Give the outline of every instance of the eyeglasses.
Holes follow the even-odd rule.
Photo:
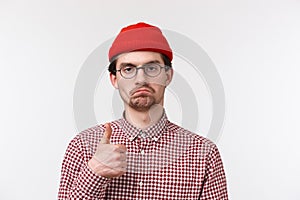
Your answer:
[[[145,74],[150,77],[154,77],[158,76],[161,72],[161,69],[164,68],[167,70],[171,67],[168,66],[159,64],[160,63],[149,63],[139,67],[129,64],[121,67],[118,71],[117,69],[116,72],[120,72],[121,76],[126,79],[130,79],[136,76],[138,72],[139,69],[143,69]]]

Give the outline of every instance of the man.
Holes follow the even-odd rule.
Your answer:
[[[220,155],[215,144],[204,138],[180,127],[169,121],[163,106],[165,89],[172,81],[173,71],[171,64],[173,53],[166,39],[159,28],[145,23],[139,23],[123,28],[112,44],[109,53],[110,66],[109,67],[111,84],[118,90],[124,104],[123,118],[112,122],[90,128],[77,135],[69,144],[62,165],[62,172],[59,193],[59,199],[202,199],[208,199],[219,200],[228,199],[227,194],[225,175]]]

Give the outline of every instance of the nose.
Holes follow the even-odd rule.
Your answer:
[[[136,75],[135,78],[135,82],[138,86],[138,84],[142,85],[146,83],[147,83],[147,77],[148,77],[145,73],[143,69],[144,68],[139,68],[136,70],[138,70]]]

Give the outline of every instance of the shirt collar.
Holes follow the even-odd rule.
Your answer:
[[[155,124],[151,125],[151,126],[144,130],[141,129],[134,126],[127,121],[124,116],[125,116],[125,111],[123,114],[123,118],[121,119],[122,129],[123,132],[127,138],[131,141],[133,141],[141,132],[146,133],[149,138],[155,141],[157,141],[166,130],[166,124],[168,120],[166,113],[164,111],[162,116],[159,121]]]

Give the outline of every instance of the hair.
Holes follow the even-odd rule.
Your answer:
[[[116,67],[117,59],[112,59],[113,61],[109,64],[108,69],[108,70],[111,74],[116,75]],[[169,69],[172,68],[172,64],[170,59],[164,54],[160,54],[164,62],[164,65],[169,67],[167,68],[165,69],[167,70]]]

